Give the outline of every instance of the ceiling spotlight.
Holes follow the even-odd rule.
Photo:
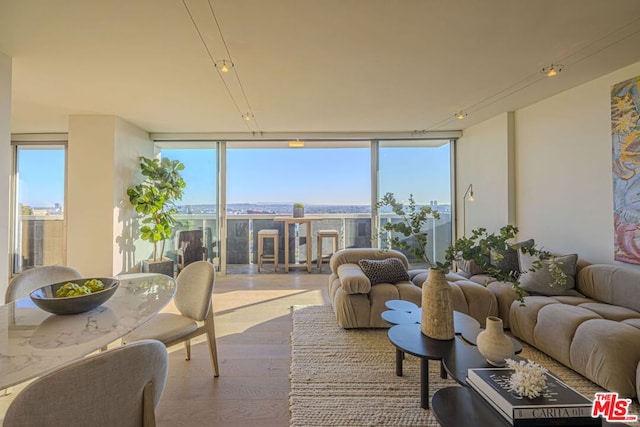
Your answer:
[[[461,110],[455,114],[455,117],[460,120],[464,119],[469,114]]]
[[[221,71],[222,73],[226,73],[230,70],[229,69],[234,67],[234,64],[230,61],[224,60],[220,60],[215,62],[215,67]]]
[[[246,121],[250,121],[254,117],[253,114],[249,113],[244,113],[246,114],[242,114],[242,118]]]
[[[550,66],[546,67],[541,70],[541,73],[544,74],[549,77],[553,77],[563,70],[564,66],[560,64],[551,64]]]

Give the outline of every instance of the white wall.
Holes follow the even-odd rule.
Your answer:
[[[640,74],[640,62],[516,112],[517,170],[518,222],[521,232],[534,237],[549,250],[568,253],[576,253],[591,262],[613,263],[614,238],[613,217],[612,150],[610,98],[611,86]]]
[[[515,174],[512,182],[515,186],[515,225],[519,226],[521,238],[534,238],[538,244],[554,252],[575,253],[590,262],[613,263],[613,212],[610,92],[611,86],[640,74],[640,62],[515,112]],[[464,178],[474,183],[506,174],[501,141],[510,131],[502,115],[466,130],[458,145],[458,177],[464,171]],[[480,186],[476,192],[474,218],[481,218],[489,224],[495,224],[495,218],[506,220],[504,188],[496,185],[488,199],[497,202],[493,205],[481,204]]]
[[[74,115],[69,117],[66,207],[67,233],[67,265],[76,268],[85,276],[94,276],[103,277],[111,275],[112,253],[112,229],[108,226],[112,223],[113,201],[114,152],[115,116]]]
[[[137,215],[127,196],[126,191],[132,184],[140,182],[143,178],[140,172],[139,161],[139,156],[152,157],[154,152],[153,144],[148,133],[119,118],[116,121],[115,148],[115,163],[114,167],[115,173],[113,185],[113,205],[114,209],[113,222],[113,236],[115,236],[115,245],[113,253],[113,275],[137,269],[140,259],[146,259],[152,251],[152,244],[135,238],[138,234],[138,223],[135,219]]]
[[[75,115],[69,117],[67,208],[67,265],[77,268],[84,276],[110,276],[130,269],[134,257],[131,253],[132,243],[130,237],[131,219],[134,215],[126,196],[126,189],[137,174],[139,152],[149,156],[153,153],[152,143],[147,133],[114,116],[88,115]]]
[[[512,171],[512,139],[510,135],[510,126],[512,126],[512,113],[505,113],[463,131],[464,135],[457,143],[457,160],[456,175],[457,189],[458,235],[462,235],[464,222],[463,207],[463,195],[469,184],[473,184],[474,196],[474,202],[466,201],[466,230],[468,236],[474,228],[484,227],[490,232],[494,232],[504,225],[513,222],[513,192],[509,184],[514,180],[509,178]]]
[[[11,147],[11,137],[10,133],[11,125],[11,92],[12,70],[12,59],[8,56],[0,53],[0,172],[0,199],[5,202],[0,204],[0,298],[4,302],[4,296],[10,275],[9,267],[10,263],[9,239],[10,219],[10,199]]]

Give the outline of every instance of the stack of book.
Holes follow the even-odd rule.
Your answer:
[[[515,427],[540,426],[578,426],[601,425],[601,418],[592,418],[592,402],[548,372],[545,389],[539,397],[532,399],[520,396],[508,390],[508,383],[513,370],[508,368],[478,368],[468,370],[467,382],[475,390],[490,404]]]

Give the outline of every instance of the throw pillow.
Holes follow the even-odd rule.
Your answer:
[[[477,265],[473,260],[458,260],[457,263],[458,270],[462,271],[469,274],[471,276],[485,273],[482,267]]]
[[[372,286],[381,283],[389,283],[394,284],[403,281],[409,281],[410,277],[404,264],[399,258],[386,258],[388,259],[378,260],[363,259],[359,261],[359,264],[365,274],[369,279]]]
[[[491,256],[491,264],[498,269],[507,274],[514,272],[519,273],[525,269],[520,266],[519,259],[519,247],[533,247],[535,244],[534,239],[530,239],[525,241],[514,243],[512,248],[499,251],[492,251]],[[502,255],[501,259],[497,259],[496,254]]]
[[[519,279],[522,289],[534,294],[550,296],[569,295],[579,295],[575,288],[575,278],[578,255],[574,254],[555,257],[555,261],[561,271],[567,276],[566,283],[563,285],[555,284],[552,286],[554,280],[550,271],[550,265],[553,259],[543,259],[518,251],[522,273]],[[527,271],[539,258],[542,263],[542,268],[532,272]]]

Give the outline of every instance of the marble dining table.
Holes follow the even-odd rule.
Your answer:
[[[102,305],[88,312],[71,315],[59,315],[51,314],[39,308],[28,297],[0,306],[0,390],[43,375],[103,348],[132,331],[150,319],[166,306],[175,294],[176,283],[173,278],[159,274],[137,273],[116,276],[120,281],[119,287],[113,296]]]

